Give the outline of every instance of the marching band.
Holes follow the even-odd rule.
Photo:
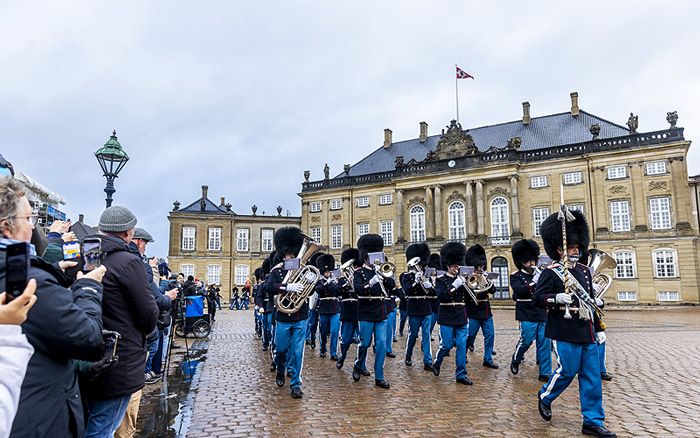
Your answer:
[[[467,248],[461,242],[446,242],[435,255],[425,243],[410,244],[405,251],[407,270],[395,279],[395,265],[385,257],[383,237],[367,233],[357,240],[357,248],[344,249],[338,264],[332,255],[320,253],[321,247],[295,227],[284,227],[274,234],[276,250],[256,272],[256,321],[260,321],[262,349],[271,353],[277,386],[285,386],[285,375],[290,378],[291,397],[302,398],[302,374],[305,342],[315,348],[315,331],[307,320],[313,311],[320,319],[320,358],[329,354],[338,371],[342,369],[353,343],[359,344],[352,369],[352,378],[356,383],[364,376],[372,375],[366,364],[369,347],[373,347],[375,386],[385,389],[391,388],[383,373],[386,357],[392,358],[396,332],[396,307],[400,297],[406,303],[409,331],[403,354],[406,367],[413,367],[413,353],[420,331],[423,368],[439,377],[444,359],[455,348],[455,379],[458,384],[473,385],[467,370],[467,350],[473,347],[477,333],[481,329],[484,340],[483,367],[498,369],[493,360],[495,328],[489,296],[495,293],[494,279],[500,275],[488,272],[485,250],[479,243]],[[611,280],[601,277],[599,264],[587,266],[589,239],[588,225],[582,213],[562,206],[560,212],[550,215],[540,227],[547,257],[541,256],[536,241],[523,239],[514,243],[510,251],[517,270],[509,276],[520,334],[509,364],[511,373],[518,374],[526,352],[535,341],[539,380],[544,383],[537,393],[537,408],[543,420],[551,421],[553,403],[578,374],[583,434],[602,437],[617,436],[605,427],[601,380],[610,378],[605,369],[605,326],[602,321],[603,295]],[[431,348],[431,334],[436,322],[439,326],[439,348],[434,358]],[[599,261],[605,254],[592,254]],[[552,352],[556,363],[552,372]],[[314,334],[307,340],[307,332]]]

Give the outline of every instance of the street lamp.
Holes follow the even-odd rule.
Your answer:
[[[104,145],[104,146],[96,151],[95,155],[103,171],[104,176],[107,181],[104,191],[107,193],[106,204],[107,209],[112,203],[112,196],[115,191],[114,184],[114,180],[118,175],[129,159],[128,155],[122,148],[117,139],[115,130],[108,141]]]

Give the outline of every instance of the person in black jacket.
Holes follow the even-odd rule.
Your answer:
[[[548,381],[551,373],[551,342],[544,334],[545,330],[546,310],[533,305],[532,298],[540,273],[537,264],[540,252],[539,245],[533,240],[521,239],[513,245],[511,251],[514,262],[518,270],[510,274],[510,284],[513,291],[512,299],[516,301],[515,318],[519,323],[520,337],[511,361],[510,370],[514,375],[519,373],[519,366],[523,359],[525,353],[530,347],[532,342],[536,340],[537,358],[539,365],[539,381]]]
[[[276,384],[281,388],[285,383],[285,369],[289,370],[291,395],[295,399],[302,398],[302,376],[304,344],[308,314],[308,299],[297,312],[290,314],[277,311],[275,315],[276,323],[275,334],[276,352],[275,356],[276,368]],[[278,255],[285,260],[293,260],[301,249],[303,242],[303,235],[300,229],[296,227],[282,227],[276,231],[273,238]],[[270,295],[276,295],[285,294],[289,292],[296,293],[303,292],[304,286],[300,283],[282,283],[288,271],[283,266],[273,268],[263,286]]]
[[[23,331],[34,350],[21,385],[19,404],[10,435],[20,437],[65,437],[82,436],[84,432],[84,417],[75,360],[95,361],[100,358],[104,349],[102,334],[102,309],[103,289],[101,282],[106,268],[98,268],[72,283],[57,265],[50,265],[32,253],[27,278],[36,281],[36,301],[22,326]],[[5,249],[8,244],[23,243],[29,244],[36,221],[22,185],[18,181],[7,178],[0,178],[0,268],[0,291],[4,291],[7,271]]]
[[[550,422],[552,415],[551,404],[569,385],[578,373],[581,410],[583,418],[582,434],[602,437],[613,437],[617,435],[605,428],[601,376],[596,341],[604,342],[605,334],[596,310],[579,296],[594,297],[591,273],[586,266],[578,262],[582,254],[588,254],[589,237],[588,224],[580,211],[568,211],[563,204],[560,212],[551,215],[543,221],[540,227],[546,253],[554,262],[541,274],[532,299],[535,306],[548,309],[545,336],[551,339],[558,365],[548,382],[538,391],[538,409],[543,419]],[[565,286],[565,280],[569,285],[574,279],[582,290],[571,292],[576,286]],[[561,223],[565,223],[566,241],[563,236]]]
[[[341,311],[340,315],[341,325],[341,355],[336,364],[337,369],[341,369],[347,356],[348,351],[354,340],[355,334],[359,329],[357,317],[357,312],[358,300],[353,288],[352,277],[349,282],[345,277],[341,277],[338,282],[341,292]],[[346,263],[352,261],[353,272],[360,268],[362,264],[360,260],[358,250],[354,248],[348,248],[341,253],[341,265]]]
[[[358,356],[353,369],[353,380],[357,382],[361,375],[370,375],[366,368],[366,360],[367,352],[374,336],[375,354],[374,370],[375,374],[375,385],[388,390],[391,386],[384,378],[384,363],[386,355],[387,314],[384,302],[387,292],[393,290],[396,285],[394,279],[386,277],[377,273],[374,266],[370,264],[369,253],[379,253],[383,251],[383,240],[381,236],[376,234],[365,234],[359,238],[357,243],[360,259],[364,263],[363,267],[354,272],[354,289],[358,297],[358,317],[361,342],[358,352]]]
[[[407,340],[405,354],[405,366],[412,366],[412,356],[419,330],[421,331],[421,340],[424,369],[432,372],[432,355],[430,337],[430,330],[432,315],[431,301],[436,294],[431,280],[423,275],[428,263],[430,255],[430,249],[426,243],[416,243],[409,246],[406,250],[406,258],[407,262],[415,258],[420,258],[418,266],[400,275],[400,281],[406,297],[409,320],[409,336]]]
[[[320,352],[320,357],[325,357],[327,352],[326,346],[326,342],[330,336],[330,350],[331,360],[338,361],[337,346],[340,327],[340,302],[341,290],[339,286],[338,279],[332,276],[332,272],[335,268],[335,258],[330,254],[324,254],[316,259],[316,265],[322,277],[316,284],[315,291],[318,295],[317,312],[319,316],[320,324],[320,335],[321,339]]]
[[[101,238],[103,263],[108,269],[103,281],[104,297],[102,304],[104,329],[120,332],[122,337],[117,346],[117,353],[119,360],[116,366],[85,385],[84,390],[87,401],[89,415],[86,436],[111,436],[120,424],[132,395],[144,387],[145,382],[144,369],[146,358],[146,336],[150,334],[156,326],[159,310],[147,281],[143,263],[139,256],[131,252],[128,245],[133,237],[137,218],[127,208],[119,206],[108,207],[102,214],[99,223],[100,233],[91,237]]]
[[[473,349],[474,341],[480,328],[484,338],[484,347],[483,366],[497,370],[498,366],[494,363],[492,358],[495,335],[494,322],[489,300],[489,294],[495,293],[495,288],[493,285],[488,290],[476,293],[476,302],[471,298],[466,300],[466,306],[469,317],[469,333],[467,341],[467,345]],[[485,272],[487,264],[485,249],[480,244],[475,244],[467,249],[465,260],[465,265],[474,267],[475,272]]]
[[[458,383],[472,386],[472,382],[468,377],[466,367],[466,351],[467,335],[470,321],[468,317],[465,302],[467,298],[467,292],[464,278],[459,273],[459,269],[466,253],[466,247],[459,242],[449,242],[442,246],[440,253],[442,265],[447,268],[447,272],[436,280],[435,288],[440,304],[438,320],[440,326],[441,340],[439,349],[432,368],[434,375],[439,376],[443,360],[452,347],[456,347],[456,353],[455,357],[456,365],[455,376]]]
[[[256,292],[255,302],[258,307],[258,311],[261,315],[262,323],[262,350],[267,352],[273,341],[273,316],[274,304],[273,295],[264,286],[264,281],[270,271],[270,266],[271,260],[268,258],[263,262],[260,273],[260,284]]]
[[[428,267],[436,270],[432,280],[433,284],[435,284],[438,277],[444,275],[443,267],[441,261],[440,254],[434,253],[429,256]],[[440,306],[438,297],[435,294],[432,298],[428,299],[431,309],[431,322],[430,329],[431,341],[433,331],[438,319],[438,315]]]

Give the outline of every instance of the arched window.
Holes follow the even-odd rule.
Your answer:
[[[465,239],[465,208],[463,203],[459,201],[456,201],[451,203],[448,207],[449,235],[449,240],[461,240]]]
[[[492,259],[491,266],[492,272],[498,273],[499,277],[494,280],[495,291],[494,298],[497,299],[507,299],[510,297],[509,290],[509,272],[507,259],[499,256]]]
[[[508,204],[505,198],[499,196],[492,199],[490,204],[491,208],[491,232],[492,244],[496,245],[509,243],[509,237],[510,233],[509,226],[509,209]]]
[[[412,242],[424,242],[426,237],[425,232],[425,209],[420,205],[414,205],[410,210],[410,233]]]

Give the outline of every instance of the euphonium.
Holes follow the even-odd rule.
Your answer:
[[[340,266],[340,273],[342,277],[346,280],[350,288],[354,289],[353,285],[354,283],[354,269],[353,267],[354,259],[350,259]]]
[[[603,251],[596,249],[592,249],[589,251],[590,257],[589,268],[593,276],[592,281],[594,289],[595,298],[601,299],[612,284],[612,278],[610,275],[600,272],[606,269],[616,269],[617,263],[613,258]]]
[[[468,288],[472,290],[472,292],[476,294],[488,291],[492,287],[493,283],[492,281],[488,279],[484,272],[479,272],[475,271],[473,274],[466,279]]]
[[[421,273],[419,274],[423,275],[423,270],[420,265],[421,259],[420,257],[414,257],[407,262],[407,266],[408,268],[416,273]],[[422,281],[417,282],[419,283],[425,295],[426,295],[430,294],[428,292],[423,285]]]
[[[284,284],[299,283],[305,287],[302,291],[297,293],[288,291],[283,294],[278,295],[277,304],[277,309],[281,312],[287,314],[292,314],[300,310],[303,306],[307,299],[314,291],[315,286],[321,276],[319,271],[315,266],[305,264],[313,254],[321,249],[320,245],[307,235],[302,234],[303,242],[299,252],[297,256],[300,260],[300,268],[295,270],[289,270],[282,281]]]

